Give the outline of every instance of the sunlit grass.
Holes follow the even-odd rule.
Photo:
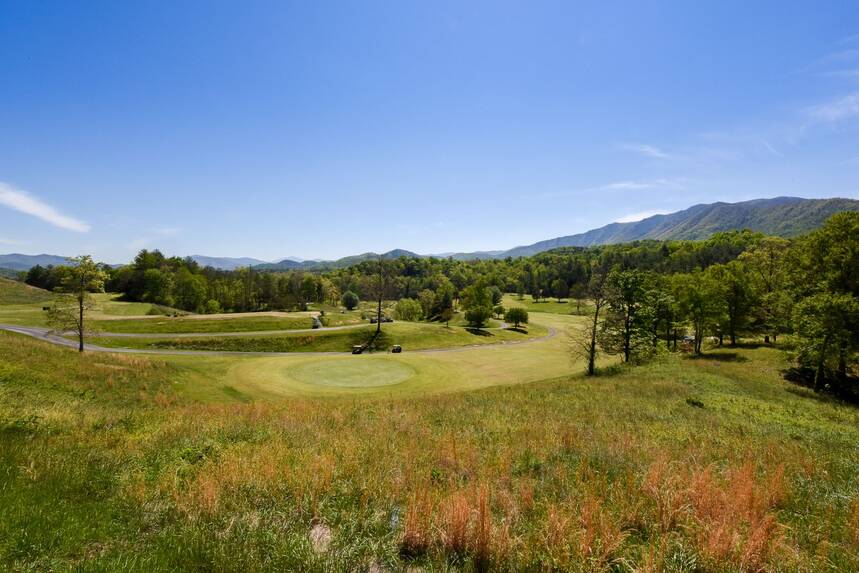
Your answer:
[[[717,350],[702,360],[668,355],[649,365],[586,379],[573,372],[555,380],[436,395],[409,393],[409,400],[378,395],[317,398],[253,394],[251,383],[226,374],[243,363],[252,371],[277,368],[254,359],[213,359],[219,366],[188,358],[166,360],[76,353],[9,334],[0,334],[0,562],[10,569],[244,570],[351,569],[410,564],[517,570],[553,568],[576,571],[631,569],[657,571],[856,570],[859,527],[859,415],[855,408],[809,397],[780,379],[784,356],[775,349]],[[464,378],[471,359],[475,375],[493,361],[467,357],[491,348],[426,357],[461,357],[435,373]],[[320,524],[331,540],[324,553],[315,552],[309,531]],[[216,402],[201,403],[193,391],[207,385],[212,391],[231,380]]]

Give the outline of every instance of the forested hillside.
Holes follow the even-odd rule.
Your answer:
[[[707,238],[717,232],[746,229],[780,237],[794,237],[820,227],[833,214],[844,211],[859,211],[859,201],[851,199],[806,199],[787,197],[771,198],[735,203],[718,203],[697,205],[685,210],[665,215],[656,215],[636,222],[626,223],[615,223],[580,234],[556,238],[505,251],[501,256],[526,256],[563,246],[588,246],[619,243],[649,239],[663,240],[674,239],[694,240]]]

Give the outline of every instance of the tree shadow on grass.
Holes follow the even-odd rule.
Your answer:
[[[479,336],[495,336],[490,332],[479,328],[469,327],[464,328],[468,333]]]
[[[737,343],[735,347],[745,349],[771,348],[776,346],[772,343],[765,343],[761,341],[754,341],[756,342],[748,341],[743,341]]]
[[[610,365],[597,367],[593,377],[609,377],[617,375],[623,372],[627,367],[624,363],[615,363]]]
[[[528,333],[527,329],[520,327],[508,327],[506,330],[509,332],[514,332],[522,334],[528,334]]]
[[[744,356],[740,355],[735,352],[711,352],[698,355],[689,355],[687,358],[691,360],[711,360],[721,362],[746,362],[749,360]]]

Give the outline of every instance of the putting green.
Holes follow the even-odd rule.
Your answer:
[[[415,375],[414,369],[404,363],[387,360],[370,360],[354,356],[351,360],[333,359],[307,363],[294,368],[289,368],[289,376],[301,382],[308,384],[334,387],[351,388],[367,388],[393,385],[401,383]]]

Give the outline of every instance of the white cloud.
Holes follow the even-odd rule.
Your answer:
[[[808,115],[815,121],[826,123],[836,123],[852,119],[859,116],[859,93],[854,93],[831,101],[811,107],[808,111]]]
[[[625,190],[636,190],[666,188],[679,188],[683,186],[680,179],[659,178],[652,180],[631,180],[614,182],[604,185],[588,189],[585,191],[602,191]]]
[[[581,195],[583,194],[616,191],[635,191],[655,189],[680,189],[684,187],[684,179],[680,178],[671,179],[667,178],[661,178],[650,180],[625,180],[612,182],[602,185],[571,191],[549,192],[540,194],[540,198],[554,198]]]
[[[669,154],[659,148],[658,147],[646,144],[621,144],[620,148],[646,157],[658,159],[668,159],[672,157]]]
[[[640,221],[649,217],[656,215],[667,214],[667,211],[655,210],[650,210],[626,215],[616,220],[615,222],[620,223],[627,223]]]
[[[611,190],[628,190],[649,189],[654,187],[655,185],[649,182],[641,181],[620,181],[589,189],[590,191]]]
[[[49,205],[21,190],[16,189],[10,185],[0,182],[0,205],[4,205],[12,209],[38,218],[57,227],[86,234],[90,229],[90,225],[74,218],[62,214]]]

